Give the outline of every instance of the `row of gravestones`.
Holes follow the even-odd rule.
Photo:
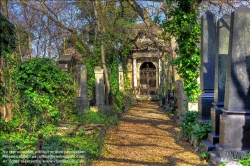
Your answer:
[[[201,57],[200,85],[203,93],[199,96],[198,103],[199,122],[211,120],[212,128],[211,133],[208,134],[208,140],[204,142],[204,146],[210,153],[210,160],[213,165],[218,165],[225,161],[230,161],[245,156],[250,150],[250,67],[250,9],[244,6],[241,6],[234,11],[231,16],[225,15],[220,19],[216,23],[214,15],[209,11],[204,14],[202,18]]]
[[[78,78],[79,86],[79,96],[76,101],[76,103],[78,107],[80,112],[84,112],[84,110],[89,110],[89,106],[87,94],[87,73],[86,66],[83,64],[81,64],[81,65]],[[99,107],[101,107],[105,105],[105,92],[104,77],[104,73],[102,68],[100,67],[95,67],[94,71],[95,75],[95,103],[92,104],[95,105]]]
[[[69,54],[62,55],[59,59],[57,65],[63,71],[75,74],[75,79],[77,80],[79,87],[77,88],[78,90],[78,96],[76,100],[76,104],[78,108],[78,109],[82,114],[85,110],[89,110],[90,106],[95,106],[91,108],[95,110],[97,109],[106,110],[110,110],[109,106],[106,106],[105,99],[105,95],[104,74],[104,70],[100,67],[96,66],[94,70],[95,78],[95,92],[94,97],[92,97],[89,102],[88,100],[87,89],[87,70],[85,65],[76,53],[70,49],[70,50]],[[122,65],[119,65],[119,71],[118,75],[119,81],[119,89],[122,93],[124,90],[124,78]],[[108,72],[110,72],[110,69],[108,69]],[[98,108],[94,107],[97,106]],[[125,111],[127,110],[122,110]]]
[[[74,55],[63,55],[65,56],[61,56],[58,62],[58,67],[62,70],[66,72],[70,72],[73,68],[75,68],[74,72],[78,73],[77,74],[76,78],[78,82],[79,87],[77,88],[78,90],[78,96],[76,100],[76,104],[78,108],[79,112],[83,113],[85,109],[86,110],[89,110],[89,106],[93,106],[94,105],[98,106],[105,105],[105,92],[104,79],[103,70],[101,67],[97,67],[94,69],[95,77],[95,99],[91,99],[90,104],[88,100],[87,89],[87,70],[85,65],[81,62],[76,61]]]
[[[188,110],[198,110],[200,123],[211,120],[212,128],[211,133],[208,134],[208,140],[204,142],[205,149],[210,152],[210,163],[213,165],[219,165],[223,162],[241,158],[250,151],[250,78],[250,9],[244,6],[241,6],[232,13],[231,16],[225,15],[220,19],[216,23],[214,15],[209,11],[204,14],[202,18],[201,55],[200,86],[203,93],[199,96],[198,103],[198,108],[190,108],[191,105],[188,105]],[[185,113],[186,109],[184,106],[187,100],[186,96],[183,92],[182,82],[178,79],[175,83],[176,88],[177,102],[177,123],[180,123]]]

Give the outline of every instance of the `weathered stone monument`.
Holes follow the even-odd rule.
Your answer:
[[[65,50],[64,55],[60,55],[57,66],[63,71],[70,73],[74,76],[74,80],[79,83],[78,84],[77,90],[78,88],[78,96],[76,99],[76,104],[78,108],[78,109],[82,114],[84,111],[89,109],[87,93],[87,71],[82,59],[82,55],[76,49],[71,47]]]
[[[79,106],[79,111],[82,112],[89,109],[87,93],[87,70],[85,65],[84,64],[80,64],[79,67],[78,78],[79,86],[78,90],[79,88],[79,96],[76,101],[78,108]]]
[[[176,90],[177,104],[177,123],[179,124],[181,123],[183,118],[186,114],[186,110],[185,106],[187,103],[187,97],[185,93],[184,94],[183,84],[181,80],[176,80],[175,83]]]
[[[163,56],[166,52],[170,50],[169,42],[160,39],[156,36],[161,35],[162,31],[156,31],[150,28],[144,23],[138,23],[133,27],[134,33],[132,37],[134,41],[131,48],[127,66],[128,66],[128,78],[131,78],[131,86],[133,90],[133,93],[137,100],[159,100],[158,95],[162,95],[161,92],[163,76],[161,72],[162,72],[162,67],[164,63]],[[132,68],[132,73],[131,71]]]
[[[227,67],[226,80],[225,98],[224,103],[223,113],[220,117],[219,142],[216,146],[216,151],[210,151],[210,159],[213,164],[219,165],[220,162],[233,160],[237,158],[240,158],[245,155],[250,151],[250,140],[249,142],[250,134],[250,93],[249,89],[250,71],[250,49],[249,45],[250,41],[250,9],[244,6],[241,6],[232,13],[231,18],[230,29],[229,52],[229,58]]]
[[[95,75],[95,80],[96,80],[95,84],[96,100],[96,106],[105,105],[105,91],[104,80],[104,76],[103,69],[100,67],[95,67],[94,71]]]
[[[208,134],[208,141],[205,141],[205,149],[209,151],[215,149],[215,144],[220,142],[219,141],[219,130],[220,116],[222,112],[222,108],[224,107],[224,98],[225,92],[226,74],[227,67],[228,53],[229,39],[230,23],[230,16],[226,14],[222,18],[218,20],[217,25],[217,52],[215,62],[215,74],[214,95],[214,99],[213,106],[211,109],[211,124],[212,128],[211,133]]]
[[[198,101],[198,106],[199,120],[210,120],[210,109],[214,100],[214,80],[215,66],[216,44],[216,23],[214,15],[209,11],[208,11],[202,16],[201,45],[201,61],[200,82],[200,87],[203,93],[199,96]]]

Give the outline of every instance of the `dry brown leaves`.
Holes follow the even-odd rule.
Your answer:
[[[210,165],[205,161],[200,160],[199,156],[195,154],[192,146],[187,142],[176,141],[177,135],[179,130],[176,126],[176,123],[167,117],[154,102],[140,102],[133,107],[121,120],[121,123],[117,129],[110,130],[106,136],[105,143],[106,150],[105,148],[103,151],[102,157],[91,165],[96,166],[146,166],[150,165],[155,166],[207,166]]]

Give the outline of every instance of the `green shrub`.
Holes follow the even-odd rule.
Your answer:
[[[240,163],[244,166],[250,166],[250,154],[249,152],[246,156],[239,160],[237,161]]]
[[[62,71],[57,67],[56,67],[50,59],[39,58],[35,58],[28,61],[24,62],[19,65],[18,69],[13,77],[16,82],[19,101],[17,101],[20,106],[14,113],[15,116],[19,116],[20,120],[25,126],[31,130],[38,130],[41,126],[49,124],[56,124],[60,120],[67,120],[67,121],[76,119],[77,116],[73,116],[76,114],[75,100],[76,96],[76,90],[73,85],[73,78],[68,74]]]
[[[98,124],[113,125],[117,123],[117,118],[115,114],[100,112],[95,112],[91,110],[85,110],[85,112],[83,118],[84,123],[91,124]]]
[[[209,152],[204,149],[204,147],[201,147],[200,151],[200,155],[201,159],[206,160],[204,159],[208,159],[209,155]]]
[[[193,127],[193,128],[192,132],[195,138],[197,138],[198,142],[201,142],[199,141],[204,140],[208,133],[209,132],[211,131],[211,121],[207,121],[207,122],[200,123],[196,123]]]
[[[190,140],[191,138],[191,134],[193,130],[193,126],[194,126],[198,118],[198,112],[194,111],[187,111],[185,117],[184,117],[182,122],[180,126],[180,130],[181,128],[180,133],[183,137],[184,136],[185,139]]]

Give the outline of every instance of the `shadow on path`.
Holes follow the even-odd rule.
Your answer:
[[[177,135],[179,130],[174,122],[166,116],[155,102],[139,102],[121,119],[121,123],[117,129],[113,129],[108,132],[105,142],[106,149],[103,153],[99,160],[92,164],[94,166],[150,166],[148,165],[157,166],[208,166],[209,164],[205,161],[201,161],[198,155],[193,152],[193,147],[187,142],[176,142]]]

